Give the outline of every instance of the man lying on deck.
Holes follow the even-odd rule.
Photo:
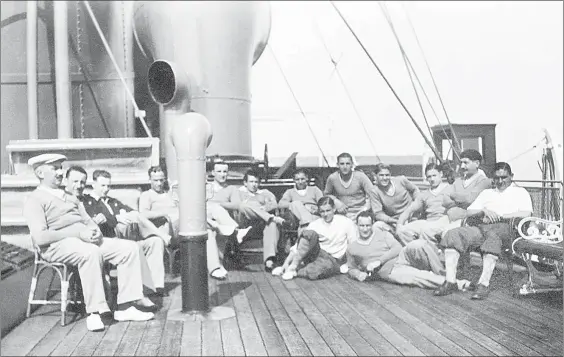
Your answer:
[[[148,171],[151,185],[151,189],[142,192],[139,201],[139,210],[141,214],[155,222],[156,226],[162,231],[166,233],[173,231],[173,238],[177,239],[179,231],[179,215],[178,198],[173,196],[172,190],[165,190],[166,175],[160,166],[153,166]],[[207,266],[211,277],[220,280],[224,280],[227,276],[227,272],[221,264],[217,245],[214,234],[209,234],[206,242],[207,252]],[[172,223],[172,227],[168,226]],[[212,231],[208,229],[208,233]]]
[[[144,274],[144,280],[150,278],[152,282],[143,284],[155,291],[159,295],[164,295],[164,286],[165,274],[163,258],[164,247],[170,243],[171,237],[168,233],[163,233],[147,218],[115,198],[108,196],[111,183],[111,174],[104,170],[95,170],[93,174],[93,189],[91,194],[83,194],[87,177],[86,171],[81,166],[71,166],[66,172],[67,183],[65,191],[77,197],[84,205],[86,211],[98,226],[105,237],[116,237],[116,229],[122,237],[137,242],[144,254],[146,261],[141,261]],[[138,224],[140,237],[127,236],[131,231],[127,228],[132,224]]]
[[[483,255],[483,270],[478,282],[476,291],[471,295],[471,299],[485,299],[489,292],[489,283],[499,256],[502,250],[502,245],[506,245],[510,242],[513,233],[509,221],[513,218],[517,218],[531,216],[533,209],[530,195],[527,190],[512,183],[513,174],[510,165],[504,162],[498,162],[495,166],[495,173],[493,178],[496,188],[483,190],[468,208],[466,217],[479,219],[482,223],[475,226],[467,226],[455,228],[447,231],[440,243],[445,253],[446,280],[444,284],[433,293],[436,297],[450,294],[458,290],[458,286],[454,284],[460,255],[478,247]]]
[[[339,273],[342,265],[346,266],[346,259],[345,254],[349,243],[357,238],[357,230],[352,220],[342,215],[335,215],[335,202],[330,196],[324,196],[318,202],[319,211],[321,218],[310,223],[300,236],[294,253],[292,253],[292,261],[281,277],[285,280],[290,280],[296,276],[306,278],[313,280],[326,278]]]
[[[348,273],[350,277],[359,281],[365,281],[369,276],[372,278],[377,277],[383,280],[398,284],[415,286],[423,288],[436,288],[445,282],[443,265],[438,256],[438,250],[435,245],[423,239],[412,241],[404,247],[393,237],[391,233],[374,227],[374,220],[371,212],[361,212],[358,216],[357,221],[359,233],[359,238],[355,241],[350,243],[347,252],[347,263],[349,267]],[[465,280],[455,281],[461,290],[470,285],[469,281]]]
[[[142,275],[140,258],[142,254],[135,242],[118,239],[105,238],[97,225],[86,212],[83,205],[78,199],[59,188],[63,178],[62,162],[67,158],[62,154],[43,154],[29,159],[28,163],[33,169],[40,182],[39,186],[30,194],[24,205],[23,214],[26,220],[33,240],[40,247],[43,258],[48,261],[77,265],[81,280],[85,306],[88,314],[86,321],[87,329],[91,331],[101,331],[105,328],[100,314],[110,312],[105,294],[103,275],[103,263],[107,261],[117,266],[118,282],[117,310],[112,314],[116,321],[145,321],[154,318],[154,313],[140,311],[138,307],[150,307],[155,306],[143,293]]]

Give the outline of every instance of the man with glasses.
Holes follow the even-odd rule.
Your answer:
[[[495,188],[483,190],[468,208],[467,217],[473,220],[479,219],[479,224],[475,226],[467,226],[455,228],[447,231],[440,243],[445,250],[446,281],[433,295],[438,296],[448,295],[458,290],[456,283],[457,266],[460,255],[479,247],[483,257],[483,269],[474,293],[471,295],[471,299],[485,299],[489,292],[489,283],[504,242],[510,240],[512,234],[511,219],[530,216],[533,210],[530,196],[527,190],[512,183],[513,174],[510,165],[504,162],[498,162],[495,166],[494,180]]]

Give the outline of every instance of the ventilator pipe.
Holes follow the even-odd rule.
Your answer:
[[[27,28],[26,34],[27,56],[27,88],[28,110],[28,139],[38,139],[38,114],[37,91],[37,1],[27,1],[27,18],[26,22]]]
[[[63,139],[73,138],[70,88],[71,84],[70,80],[69,65],[68,36],[68,10],[67,1],[54,1],[54,36],[55,58],[55,74],[56,96],[57,130],[58,138]]]
[[[150,65],[147,76],[149,91],[151,96],[154,101],[163,105],[165,110],[173,110],[181,112],[186,112],[190,106],[190,82],[186,73],[178,67],[175,63],[164,60],[157,60]]]
[[[181,259],[182,301],[182,312],[191,314],[206,313],[210,310],[209,301],[206,242],[207,238],[205,179],[206,173],[205,160],[206,150],[212,140],[212,131],[210,123],[206,117],[198,113],[190,112],[168,117],[171,128],[170,135],[167,139],[171,141],[176,153],[178,177],[179,217],[179,239]],[[158,99],[173,100],[174,96],[170,91],[157,92]]]

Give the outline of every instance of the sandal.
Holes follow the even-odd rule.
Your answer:
[[[228,272],[223,268],[221,267],[217,267],[219,268],[214,269],[210,274],[211,277],[217,280],[225,280],[227,277]]]

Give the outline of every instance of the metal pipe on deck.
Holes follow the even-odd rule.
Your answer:
[[[57,124],[58,139],[67,139],[73,137],[73,128],[70,89],[71,85],[70,76],[69,53],[68,46],[68,6],[66,1],[54,1],[54,44],[55,52],[56,102]]]
[[[27,62],[27,88],[28,110],[28,139],[39,139],[38,128],[38,114],[37,91],[37,16],[37,1],[31,1],[27,1],[26,30],[26,40],[27,52],[26,56]]]

